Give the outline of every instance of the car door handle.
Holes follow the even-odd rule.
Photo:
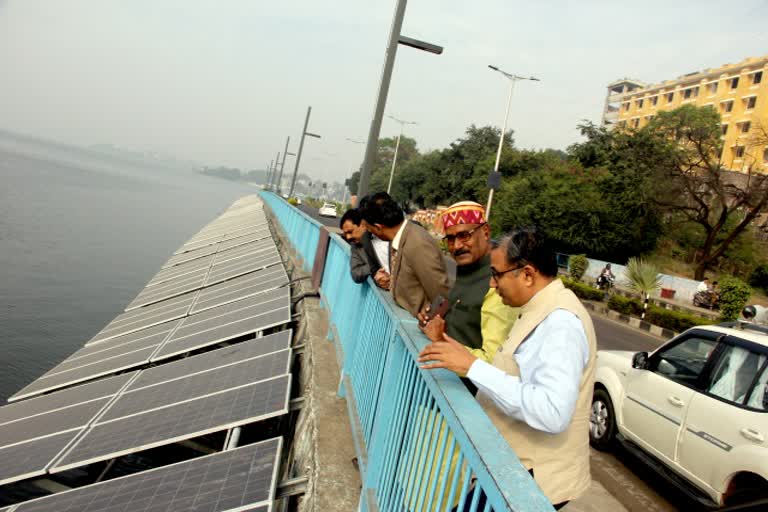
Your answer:
[[[675,396],[669,396],[668,398],[668,402],[674,406],[679,407],[683,407],[685,404],[682,400]]]
[[[750,440],[758,442],[764,442],[764,436],[758,432],[754,430],[748,428],[744,428],[740,430],[742,436]]]

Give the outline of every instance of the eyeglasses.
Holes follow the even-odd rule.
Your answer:
[[[458,240],[463,243],[467,242],[478,229],[479,229],[486,224],[482,223],[472,229],[465,231],[460,232],[454,235],[444,235],[443,240],[450,244],[454,244],[456,240]]]
[[[505,274],[509,273],[510,272],[517,271],[521,270],[524,266],[524,265],[520,266],[519,266],[502,271],[498,271],[491,267],[490,269],[491,277],[491,278],[497,282],[498,282],[501,277]]]

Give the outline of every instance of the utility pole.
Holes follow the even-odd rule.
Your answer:
[[[485,214],[487,223],[489,221],[494,191],[499,186],[500,178],[498,171],[503,144],[508,120],[515,83],[520,80],[541,81],[537,78],[533,77],[525,77],[508,73],[492,65],[488,65],[489,68],[503,75],[510,80],[510,86],[504,119],[500,137],[499,145],[497,151],[494,169],[490,175],[488,180],[489,190],[489,194]]]
[[[277,173],[277,166],[280,161],[280,152],[278,152],[275,160],[273,161],[275,162],[274,167],[274,171],[277,175],[276,186],[276,192],[279,196],[280,194],[282,175],[279,173]]]
[[[301,158],[303,151],[304,141],[306,136],[317,138],[321,138],[319,134],[309,133],[307,130],[312,108],[311,106],[308,106],[301,138],[296,161],[293,175],[290,188],[289,196],[292,196],[294,189],[300,163]]]
[[[283,158],[282,162],[280,166],[279,177],[279,189],[280,187],[282,182],[283,172],[285,161],[288,155],[294,155],[288,152],[288,147],[290,139],[290,136],[288,136],[286,141],[285,148],[283,154]],[[278,154],[278,161],[276,161],[276,167],[279,160],[279,152]],[[290,198],[290,193],[289,196]]]
[[[266,189],[269,190],[271,189],[272,169],[272,162],[271,160],[267,169],[266,182]]]
[[[442,47],[426,42],[407,37],[401,35],[401,31],[406,7],[407,0],[398,0],[396,6],[385,55],[385,59],[374,112],[370,127],[363,164],[361,170],[358,188],[358,196],[362,197],[368,194],[369,181],[378,150],[378,141],[390,83],[398,45],[401,44],[440,55],[443,51]]]
[[[401,120],[395,117],[390,115],[388,117],[401,124],[401,129],[397,139],[395,151],[393,159],[389,181],[387,191],[388,195],[391,193],[391,189],[399,148],[400,141],[402,136],[405,124],[410,124],[414,125],[418,123],[414,122]]]

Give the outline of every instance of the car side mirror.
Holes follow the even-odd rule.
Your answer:
[[[633,355],[632,362],[632,368],[637,369],[647,369],[648,363],[648,352],[639,352]]]

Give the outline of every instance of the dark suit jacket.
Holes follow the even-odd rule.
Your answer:
[[[425,229],[408,221],[400,239],[400,246],[392,263],[391,268],[390,289],[395,302],[415,316],[420,311],[429,304],[439,295],[447,297],[450,287],[443,256],[435,241]]]
[[[366,280],[368,276],[373,276],[382,266],[379,262],[378,258],[372,244],[370,233],[366,232],[360,239],[360,245],[351,243],[350,267],[350,271],[353,281],[357,283],[362,283]]]

